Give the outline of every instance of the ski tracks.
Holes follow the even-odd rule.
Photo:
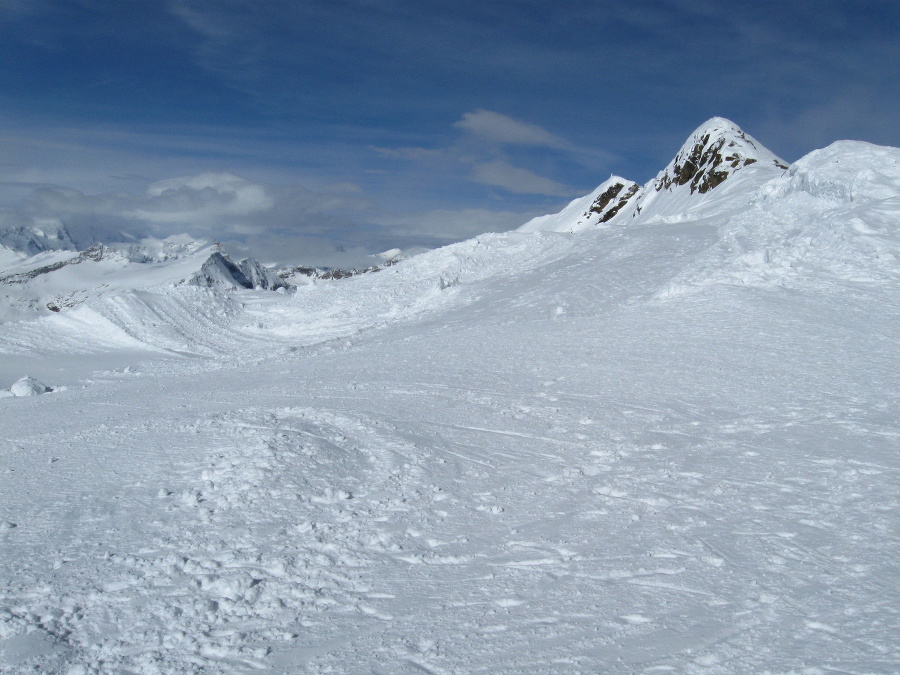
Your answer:
[[[788,409],[759,407],[739,413],[690,400],[612,400],[559,379],[543,383],[546,392],[508,397],[478,389],[442,388],[407,386],[311,393],[302,406],[233,409],[171,424],[160,421],[104,430],[110,447],[170,443],[143,457],[141,482],[118,466],[123,491],[97,481],[108,494],[69,516],[70,541],[44,573],[26,565],[7,584],[0,614],[0,672],[98,673],[385,672],[681,672],[703,675],[761,671],[774,660],[797,672],[814,662],[835,669],[895,670],[888,625],[898,539],[891,529],[897,509],[891,406],[851,400],[830,407],[807,401]],[[22,538],[28,526],[1,531],[4,542]],[[318,397],[345,410],[312,408]],[[162,469],[147,461],[151,455],[165,458]],[[419,406],[399,403],[417,395]]]
[[[395,438],[384,440],[376,423],[305,409],[231,411],[197,423],[186,431],[214,441],[202,467],[190,463],[165,476],[152,499],[120,504],[116,522],[141,524],[134,531],[105,530],[112,540],[91,532],[92,518],[71,524],[81,535],[70,552],[62,552],[57,571],[42,578],[25,575],[9,586],[0,613],[0,638],[4,639],[0,672],[15,672],[30,665],[44,672],[89,673],[124,672],[195,673],[271,671],[280,661],[295,667],[322,645],[391,618],[378,609],[379,593],[364,580],[362,570],[378,563],[379,552],[399,548],[388,522],[392,513],[409,509],[405,486],[417,481],[421,466],[413,451]],[[76,576],[67,573],[66,562],[77,557]]]

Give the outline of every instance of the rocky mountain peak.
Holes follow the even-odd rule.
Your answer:
[[[268,290],[275,290],[289,285],[254,259],[250,258],[235,262],[217,244],[212,252],[199,271],[193,274],[187,283],[203,287],[228,289],[243,288],[247,289],[260,288]]]
[[[689,185],[691,193],[706,193],[725,181],[732,173],[757,162],[786,170],[789,165],[772,153],[731,121],[720,117],[714,117],[695,130],[666,169],[657,177],[654,186],[657,191],[670,190],[678,186]]]

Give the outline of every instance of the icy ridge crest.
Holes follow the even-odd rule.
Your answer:
[[[834,202],[857,202],[900,198],[900,148],[880,146],[865,142],[842,140],[833,143],[825,148],[813,151],[795,162],[783,176],[772,181],[763,188],[764,197],[768,199],[782,198],[790,194],[801,193]]]

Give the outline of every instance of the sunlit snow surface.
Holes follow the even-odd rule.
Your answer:
[[[900,670],[898,584],[900,252],[900,150],[841,142],[794,164],[788,172],[745,168],[702,197],[660,193],[654,207],[581,232],[490,235],[416,257],[375,274],[303,286],[292,295],[247,291],[225,294],[181,285],[98,291],[70,310],[0,326],[0,387],[30,373],[55,390],[40,396],[0,398],[0,672],[97,673],[895,673]]]

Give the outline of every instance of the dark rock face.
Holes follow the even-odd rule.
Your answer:
[[[625,184],[621,182],[616,182],[601,194],[596,199],[584,216],[589,216],[593,214],[599,214],[598,223],[608,222],[636,195],[640,188],[636,183],[631,183],[627,189]]]
[[[619,194],[624,187],[624,184],[620,183],[616,183],[611,186],[596,199],[589,210],[592,213],[602,213],[611,200]]]
[[[600,217],[600,222],[606,222],[612,219],[638,192],[641,188],[636,184],[632,184],[619,199],[617,203],[604,214]]]
[[[288,286],[284,281],[252,259],[247,259],[236,263],[223,253],[218,251],[211,254],[201,268],[187,283],[207,287],[234,288],[242,288],[249,289],[260,288],[271,290]]]
[[[735,131],[733,137],[723,135],[713,139],[708,133],[701,137],[689,150],[683,149],[675,159],[672,170],[657,180],[655,187],[657,191],[670,188],[674,186],[689,184],[691,193],[698,192],[702,194],[712,190],[726,180],[735,170],[759,161],[754,157],[748,156],[747,149],[755,146],[741,131]],[[775,161],[776,166],[786,169],[788,165]]]

